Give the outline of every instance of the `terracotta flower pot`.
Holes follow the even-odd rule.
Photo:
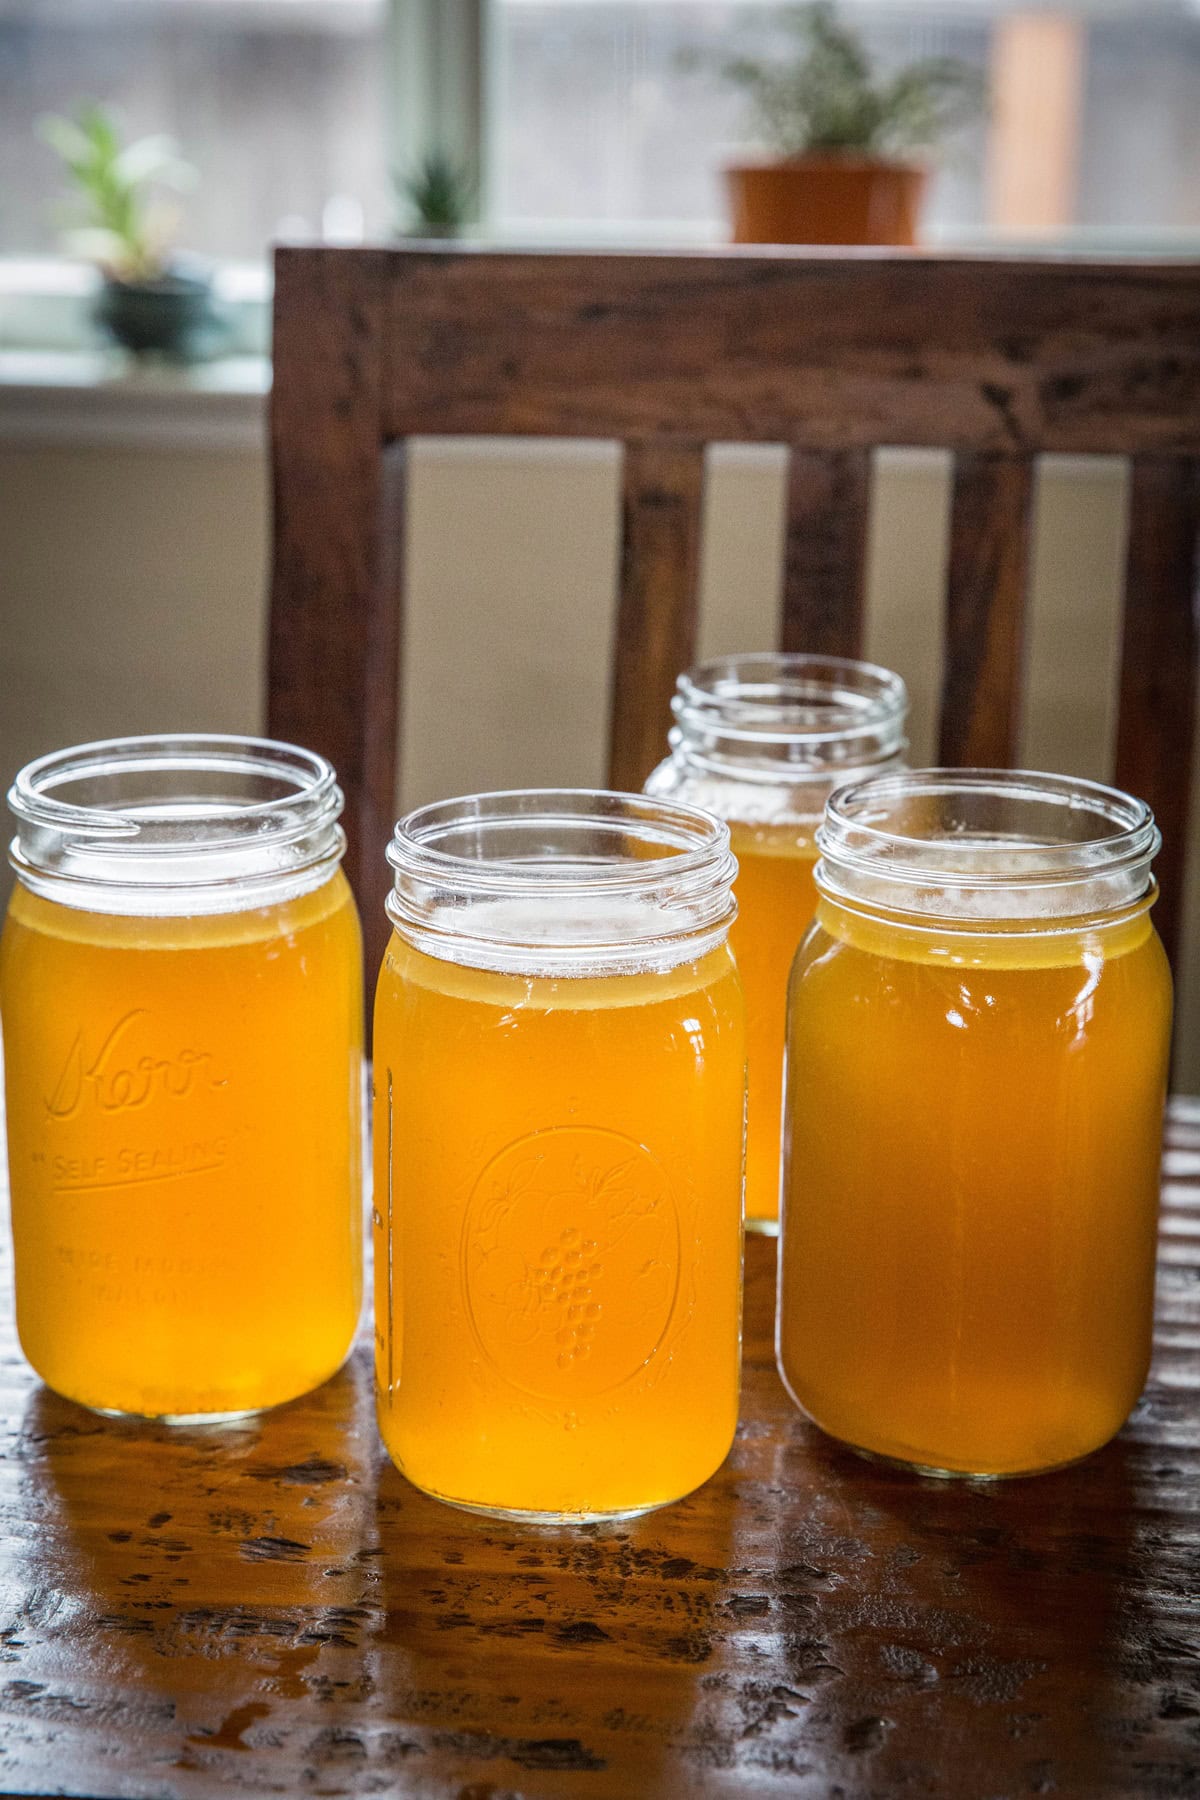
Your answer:
[[[866,158],[830,155],[734,166],[725,170],[733,209],[733,240],[738,243],[881,245],[910,246],[915,243],[919,210],[928,172],[922,167]]]

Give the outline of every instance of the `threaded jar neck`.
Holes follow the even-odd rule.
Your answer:
[[[328,880],[340,864],[346,843],[338,821],[343,802],[332,765],[312,752],[273,741],[236,736],[187,734],[113,739],[57,751],[22,768],[7,797],[18,826],[9,857],[23,885],[45,898],[79,909],[121,915],[171,916],[213,914],[261,907],[297,897]]]
[[[482,968],[523,974],[564,976],[660,971],[700,957],[723,942],[736,911],[731,888],[737,871],[726,825],[700,810],[684,805],[600,790],[527,790],[462,797],[421,808],[399,821],[387,854],[396,876],[386,907],[395,929],[407,942],[433,956]]]
[[[679,677],[672,707],[676,722],[669,739],[674,756],[706,772],[768,783],[848,779],[853,773],[893,762],[906,750],[907,691],[901,677],[876,665],[844,658],[778,653],[719,659],[698,665]]]
[[[887,774],[839,790],[829,799],[816,839],[820,855],[814,875],[820,892],[840,904],[954,929],[1070,930],[1079,919],[1124,912],[1154,898],[1152,863],[1162,841],[1149,806],[1119,790],[1082,779],[1026,771],[930,769]]]

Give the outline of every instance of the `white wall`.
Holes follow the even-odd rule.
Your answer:
[[[0,447],[0,775],[5,782],[28,757],[69,742],[128,732],[180,729],[261,730],[267,541],[265,462],[258,450],[23,446]],[[411,578],[399,808],[455,791],[522,784],[595,782],[603,778],[618,518],[618,457],[609,445],[468,446],[440,441],[417,447],[409,549]],[[1023,758],[1028,764],[1105,777],[1110,766],[1125,482],[1120,464],[1049,460],[1039,482]],[[879,459],[870,557],[868,654],[901,670],[914,691],[913,761],[932,758],[934,705],[940,669],[940,600],[946,541],[949,463],[941,454],[891,453]],[[719,448],[711,461],[702,599],[701,654],[765,647],[773,641],[782,527],[782,453]],[[1190,947],[1183,994],[1182,1080],[1200,1089],[1200,941]],[[1194,881],[1191,917],[1200,920]]]

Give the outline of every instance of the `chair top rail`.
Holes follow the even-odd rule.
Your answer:
[[[322,286],[322,259],[357,257],[364,285],[382,302],[385,343],[380,421],[387,435],[532,435],[802,443],[812,449],[900,444],[1027,455],[1045,452],[1200,456],[1200,264],[840,252],[584,254],[430,247],[352,252],[305,248],[279,252],[279,280],[291,306]]]

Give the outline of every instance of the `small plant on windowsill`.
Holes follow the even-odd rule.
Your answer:
[[[771,154],[769,160],[737,164],[726,170],[733,205],[735,242],[913,244],[927,173],[925,158],[936,145],[983,110],[984,87],[976,71],[958,59],[937,56],[916,61],[889,75],[877,71],[859,34],[840,18],[831,0],[783,8],[775,26],[785,37],[775,54],[741,55],[721,61],[718,72],[747,97],[757,134]]]
[[[172,139],[155,135],[126,143],[116,116],[99,102],[83,106],[73,118],[49,115],[39,121],[39,133],[62,159],[74,191],[66,207],[65,248],[97,265],[103,281],[93,312],[97,323],[118,343],[137,354],[156,352],[187,360],[209,349],[218,327],[211,274],[203,265],[179,255],[172,249],[178,214],[167,196],[193,188],[196,174],[180,157]]]
[[[412,170],[396,176],[396,188],[405,216],[401,235],[421,239],[441,238],[452,239],[460,237],[473,218],[475,210],[476,184],[470,169],[446,152],[434,149],[425,154]]]

